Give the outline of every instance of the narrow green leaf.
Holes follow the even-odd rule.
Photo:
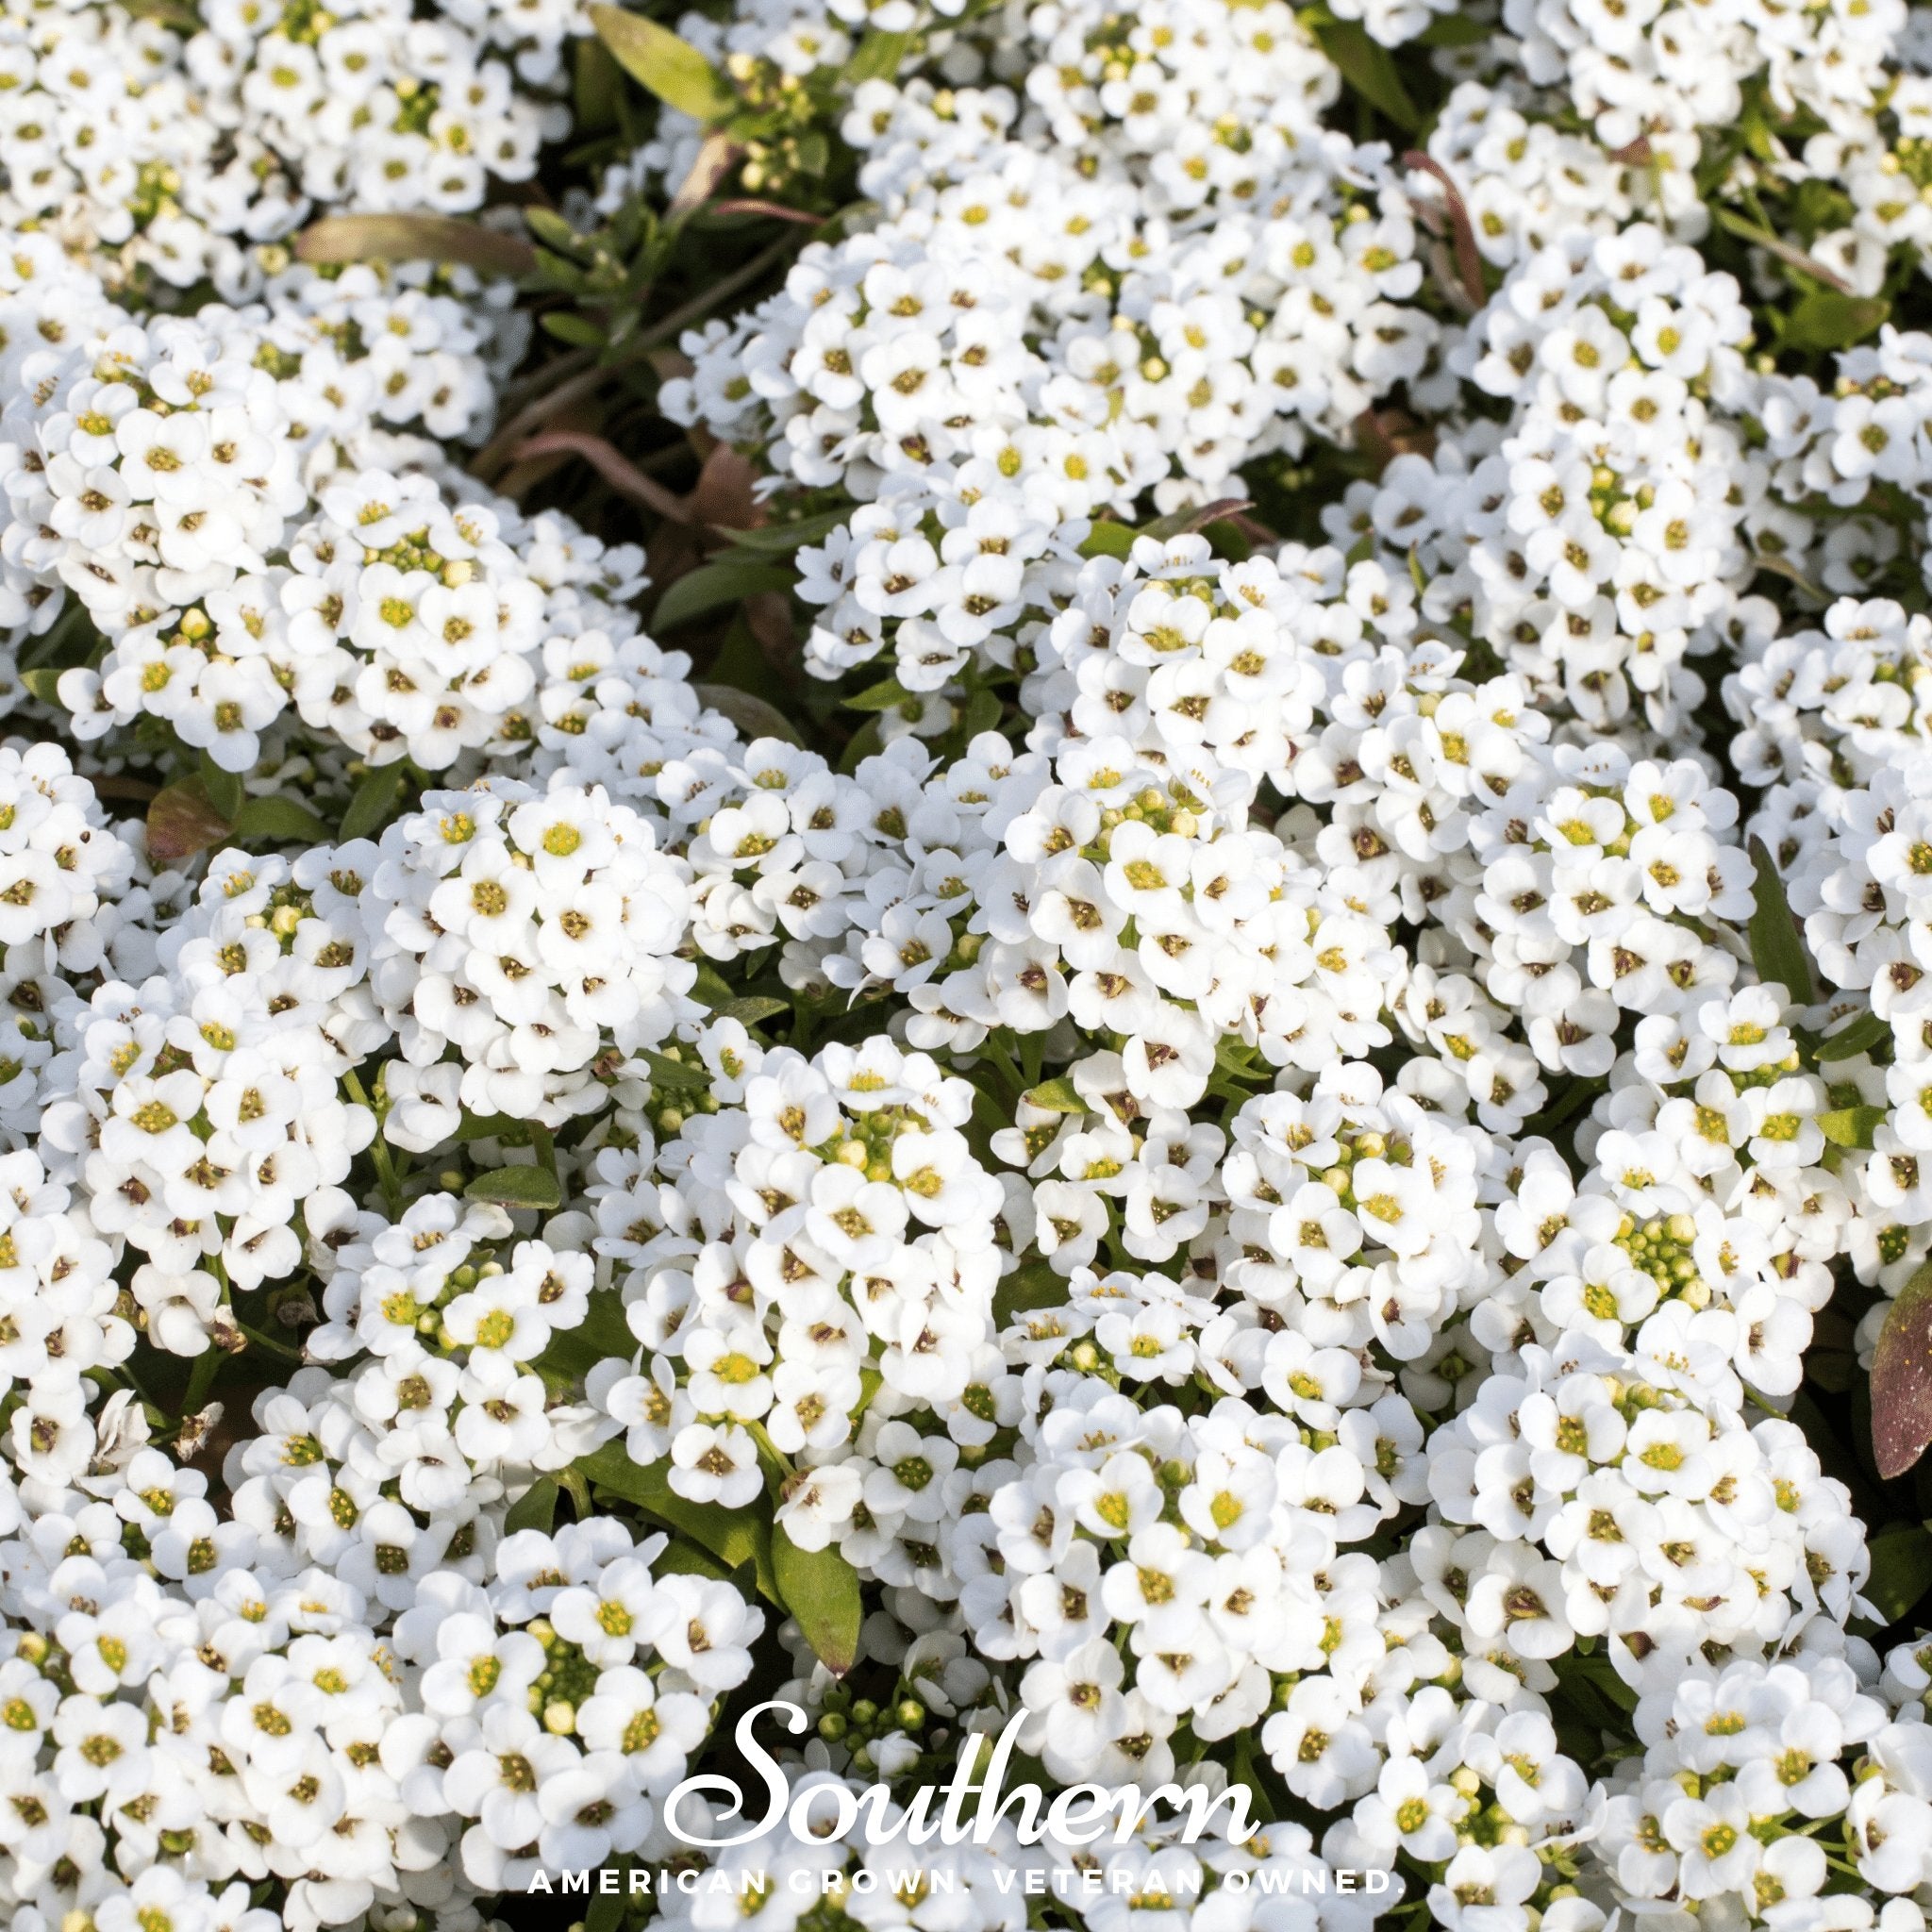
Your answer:
[[[719,1009],[721,1017],[734,1019],[748,1027],[792,1011],[791,1002],[768,995],[755,995],[733,999],[729,1004]]]
[[[583,1932],[618,1932],[624,1923],[625,1900],[624,1889],[624,1874],[620,1872],[618,1887],[609,1892],[599,1892],[588,1907],[583,1922]],[[616,1864],[627,1866],[628,1860],[618,1860]]]
[[[564,255],[571,255],[582,245],[582,239],[560,213],[553,209],[530,206],[523,210],[525,222],[535,236],[547,247]]]
[[[846,708],[870,712],[883,712],[895,709],[911,696],[894,676],[879,681],[843,701]]]
[[[202,24],[191,7],[177,4],[177,0],[121,0],[125,11],[136,18],[152,21],[192,37],[202,30]]]
[[[317,814],[291,799],[277,794],[248,799],[234,819],[233,835],[240,841],[299,841],[309,845],[326,842],[330,838],[329,828]]]
[[[622,74],[608,49],[596,38],[585,37],[575,41],[574,89],[575,109],[573,122],[579,134],[604,130],[617,125],[623,88]]]
[[[704,1067],[675,1059],[646,1048],[639,1055],[650,1071],[654,1085],[666,1091],[694,1092],[708,1091],[709,1075]]]
[[[658,601],[652,620],[657,630],[668,629],[721,607],[740,603],[751,596],[770,591],[789,591],[796,579],[791,570],[761,564],[711,563],[700,566],[671,582]]]
[[[1753,890],[1755,908],[1747,927],[1751,957],[1761,982],[1781,984],[1794,1004],[1807,1004],[1815,997],[1814,984],[1804,943],[1769,851],[1760,840],[1754,839],[1749,848],[1756,871]]]
[[[1171,512],[1140,527],[1137,534],[1163,542],[1175,536],[1197,533],[1212,523],[1236,516],[1254,507],[1250,499],[1224,498]]]
[[[399,794],[404,775],[401,761],[370,769],[360,780],[344,813],[338,837],[342,843],[376,833],[387,820]]]
[[[714,1010],[723,1011],[739,996],[710,961],[702,959],[698,962],[696,977],[691,990],[693,996]]]
[[[1873,1365],[1870,1391],[1874,1460],[1880,1477],[1890,1480],[1909,1471],[1932,1441],[1932,1262],[1920,1266],[1893,1304],[1878,1338]]]
[[[1578,1700],[1586,1709],[1593,1709],[1606,1728],[1620,1713],[1626,1717],[1636,1707],[1636,1693],[1620,1678],[1609,1657],[1601,1651],[1588,1653],[1573,1650],[1555,1662],[1554,1666],[1565,1691],[1584,1693]]]
[[[873,78],[891,79],[895,77],[909,47],[912,35],[905,32],[888,33],[874,29],[868,31],[847,64],[843,76],[844,81],[854,86]]]
[[[658,23],[613,6],[592,6],[589,11],[594,30],[625,72],[666,104],[708,125],[727,118],[738,107],[738,97],[724,76],[698,49]]]
[[[1453,47],[1481,43],[1492,38],[1497,30],[1493,23],[1486,23],[1460,12],[1438,17],[1417,39],[1416,44],[1430,47]]]
[[[1080,555],[1089,558],[1110,557],[1124,558],[1130,555],[1138,533],[1133,526],[1111,521],[1098,521],[1093,524],[1089,535],[1079,546]]]
[[[990,689],[983,687],[973,692],[960,725],[968,742],[983,732],[995,729],[1000,722],[1003,708],[998,694]]]
[[[780,1525],[772,1535],[772,1560],[781,1602],[798,1623],[816,1657],[836,1675],[843,1676],[857,1660],[862,1612],[858,1573],[834,1545],[816,1552],[799,1551]]]
[[[536,1529],[547,1533],[553,1526],[559,1491],[558,1483],[547,1477],[540,1477],[507,1513],[504,1526],[506,1535],[525,1529]]]
[[[515,277],[529,274],[536,265],[535,252],[525,238],[460,218],[425,214],[350,214],[326,217],[310,225],[296,239],[296,258],[314,265],[344,265],[364,262],[405,262],[421,260],[466,265],[484,274]]]
[[[1858,296],[1823,288],[1805,294],[1783,319],[1783,340],[1787,347],[1827,352],[1847,348],[1876,333],[1890,314],[1890,304],[1881,298]]]
[[[695,1544],[681,1537],[674,1537],[652,1564],[654,1574],[696,1574],[711,1580],[726,1580],[732,1573],[722,1562]]]
[[[210,804],[232,826],[238,818],[246,797],[241,774],[226,770],[215,762],[208,751],[204,750],[199,760],[198,769],[203,788]]]
[[[767,1513],[763,1501],[733,1509],[694,1503],[676,1494],[669,1486],[667,1465],[661,1462],[644,1466],[631,1461],[620,1438],[577,1459],[575,1466],[588,1479],[638,1505],[668,1527],[679,1531],[719,1560],[729,1574],[749,1561],[755,1566],[761,1590],[774,1602],[780,1602],[774,1573]]]
[[[534,1166],[517,1166],[491,1171],[475,1177],[464,1188],[465,1198],[497,1204],[511,1208],[550,1210],[561,1208],[563,1196],[558,1179],[545,1169]]]
[[[1869,1011],[1857,1016],[1851,1023],[1822,1040],[1816,1050],[1816,1058],[1822,1062],[1835,1061],[1872,1052],[1874,1048],[1891,1041],[1892,1032],[1890,1024],[1875,1013]]]
[[[1358,21],[1332,21],[1314,26],[1315,36],[1323,50],[1334,63],[1352,91],[1402,129],[1412,134],[1421,125],[1423,116],[1407,91],[1391,52],[1370,37]]]
[[[42,666],[21,673],[19,681],[31,695],[44,703],[56,705],[59,704],[58,685],[64,673],[59,667]]]
[[[1875,1127],[1886,1120],[1888,1110],[1883,1107],[1855,1106],[1830,1111],[1819,1116],[1819,1123],[1827,1141],[1836,1145],[1849,1148],[1869,1149],[1874,1145],[1873,1134]]]
[[[1714,219],[1720,227],[1766,251],[1797,272],[1822,284],[1825,289],[1848,295],[1852,292],[1850,287],[1836,274],[1791,243],[1729,209],[1714,209]]]
[[[591,1294],[585,1318],[576,1327],[558,1332],[533,1366],[552,1385],[566,1386],[582,1381],[598,1362],[616,1357],[630,1358],[638,1354],[639,1344],[628,1324],[623,1296],[617,1290],[601,1290]]]
[[[774,737],[784,741],[803,747],[804,740],[796,725],[769,701],[734,685],[702,682],[693,687],[700,703],[728,718],[748,740]]]
[[[1045,1260],[1032,1262],[1005,1276],[994,1292],[995,1321],[1002,1328],[1022,1313],[1038,1308],[1065,1307],[1069,1299],[1068,1279],[1057,1274]]]
[[[1932,1535],[1922,1525],[1909,1525],[1888,1530],[1873,1538],[1868,1546],[1871,1558],[1871,1575],[1862,1592],[1888,1624],[1901,1622],[1932,1589]]]
[[[1025,1102],[1043,1110],[1063,1114],[1084,1114],[1092,1110],[1079,1094],[1071,1078],[1060,1076],[1042,1083],[1025,1092],[1022,1097]]]
[[[574,347],[602,348],[608,341],[606,330],[589,319],[565,310],[555,310],[543,314],[540,320],[544,330],[557,340]]]
[[[849,511],[834,510],[791,523],[739,529],[722,525],[711,525],[718,533],[733,540],[734,551],[725,553],[718,561],[756,561],[767,556],[788,554],[807,544],[815,543],[847,520]],[[739,557],[738,552],[757,553],[757,556]]]

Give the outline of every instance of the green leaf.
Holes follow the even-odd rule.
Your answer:
[[[1786,347],[1829,352],[1847,348],[1875,333],[1890,314],[1890,304],[1881,298],[1858,296],[1823,288],[1805,294],[1783,319],[1782,334]]]
[[[587,37],[575,41],[574,92],[575,108],[574,122],[580,134],[606,129],[617,125],[622,90],[621,71],[607,47],[597,39]]]
[[[496,1204],[514,1209],[552,1210],[562,1207],[562,1191],[557,1176],[546,1169],[535,1166],[518,1166],[495,1170],[476,1176],[464,1188],[465,1198]]]
[[[703,565],[674,580],[659,598],[653,616],[655,629],[668,629],[721,607],[739,603],[754,595],[770,591],[790,591],[796,578],[791,570],[761,564],[736,564],[721,562]]]
[[[699,1092],[708,1091],[710,1075],[704,1067],[675,1059],[645,1048],[638,1056],[648,1067],[655,1086],[672,1091]]]
[[[1042,1083],[1023,1094],[1024,1101],[1043,1110],[1062,1114],[1083,1114],[1092,1111],[1067,1076],[1059,1076]]]
[[[508,1512],[504,1526],[506,1535],[526,1529],[537,1529],[547,1533],[554,1524],[559,1491],[558,1483],[547,1477],[540,1477]]]
[[[329,828],[317,814],[291,799],[277,794],[248,799],[234,819],[233,833],[241,841],[295,841],[309,844],[325,843],[331,839]]]
[[[1932,1440],[1932,1262],[1920,1266],[1892,1305],[1879,1336],[1873,1364],[1870,1391],[1874,1460],[1879,1475],[1888,1481],[1910,1470]]]
[[[158,865],[168,866],[190,858],[227,836],[229,822],[212,804],[198,772],[165,788],[150,803],[146,818],[148,855]]]
[[[904,32],[888,33],[874,29],[868,32],[848,62],[843,75],[844,81],[854,86],[873,78],[892,79],[897,75],[911,41],[911,34]]]
[[[709,960],[700,959],[697,965],[697,974],[691,990],[692,995],[713,1010],[722,1011],[739,996]]]
[[[1761,840],[1753,839],[1749,848],[1756,871],[1753,890],[1755,908],[1747,927],[1751,957],[1761,982],[1781,984],[1794,1004],[1808,1004],[1814,997],[1814,984],[1803,941],[1771,856]]]
[[[1080,555],[1087,558],[1110,557],[1124,558],[1130,555],[1138,534],[1133,526],[1111,521],[1098,521],[1093,524],[1089,535],[1078,547]]]
[[[1034,1261],[1005,1276],[994,1292],[995,1323],[1003,1328],[1021,1313],[1037,1308],[1066,1307],[1070,1295],[1067,1278],[1055,1273],[1048,1261]]]
[[[42,702],[55,705],[59,704],[58,690],[59,681],[64,673],[62,669],[51,666],[42,666],[21,673],[19,681],[31,695]]]
[[[582,245],[582,239],[561,214],[553,209],[538,207],[527,207],[523,211],[525,223],[535,236],[549,248],[564,255],[570,255]]]
[[[1423,116],[1407,91],[1391,52],[1371,38],[1359,22],[1331,21],[1314,26],[1314,34],[1323,50],[1334,63],[1352,91],[1402,129],[1412,134],[1421,125]]]
[[[607,333],[602,327],[584,317],[566,310],[553,310],[541,315],[540,321],[545,331],[557,340],[574,347],[602,348],[608,341]]]
[[[843,701],[845,708],[854,710],[881,713],[895,709],[911,696],[894,676],[879,681]]]
[[[316,265],[344,265],[364,262],[404,262],[423,260],[469,266],[484,274],[515,277],[530,274],[537,264],[534,250],[525,238],[460,218],[425,214],[352,214],[326,217],[312,225],[297,238],[294,251],[298,260]]]
[[[788,554],[822,539],[847,520],[849,511],[834,510],[791,523],[761,525],[754,528],[735,529],[719,525],[711,527],[733,540],[734,549],[718,561],[755,561],[760,557]],[[738,552],[757,554],[740,558]]]
[[[618,1932],[624,1923],[625,1900],[623,1879],[621,1875],[617,1889],[608,1893],[600,1891],[589,1907],[583,1921],[583,1932]],[[628,1860],[619,1860],[614,1863],[627,1866]]]
[[[968,741],[985,731],[995,729],[1000,722],[1003,708],[998,694],[989,688],[981,687],[973,693],[960,725]]]
[[[1798,273],[1832,291],[1848,295],[1853,292],[1840,276],[1791,243],[1731,210],[1720,208],[1714,211],[1714,219],[1720,227],[1766,251]]]
[[[1573,1706],[1599,1729],[1624,1728],[1637,1701],[1635,1693],[1623,1682],[1609,1657],[1602,1652],[1586,1653],[1573,1650],[1552,1662],[1563,1692]]]
[[[595,32],[625,71],[666,104],[708,126],[728,117],[740,104],[735,91],[697,48],[657,23],[612,6],[593,6],[589,10]]]
[[[1206,504],[1184,508],[1157,518],[1139,528],[1138,534],[1163,542],[1174,537],[1200,532],[1210,524],[1227,519],[1252,508],[1252,500],[1243,498],[1223,498]]]
[[[637,1355],[640,1346],[628,1324],[623,1296],[617,1290],[599,1290],[590,1296],[585,1319],[574,1328],[558,1332],[533,1366],[551,1383],[561,1386],[580,1382],[599,1361],[614,1358],[629,1359]]]
[[[344,813],[338,838],[343,843],[376,833],[387,820],[400,791],[404,774],[401,761],[370,769],[360,780]]]
[[[747,1027],[792,1011],[791,1002],[768,995],[754,995],[734,999],[718,1010],[721,1017],[733,1019]]]
[[[1836,1061],[1870,1052],[1874,1049],[1891,1041],[1892,1033],[1890,1024],[1874,1012],[1868,1011],[1856,1017],[1851,1024],[1825,1037],[1817,1046],[1815,1057],[1821,1062]]]
[[[204,749],[200,757],[198,770],[204,791],[210,804],[232,826],[240,814],[246,796],[241,774],[226,770],[214,761],[209,753]]]
[[[733,685],[701,682],[693,687],[700,703],[723,714],[749,740],[772,737],[803,747],[804,740],[796,726],[777,708],[765,699]]]
[[[1257,547],[1241,525],[1230,519],[1216,519],[1202,525],[1202,534],[1208,538],[1214,557],[1237,563],[1244,562],[1254,556]]]
[[[1869,1150],[1874,1144],[1873,1134],[1875,1127],[1886,1120],[1888,1111],[1884,1107],[1854,1106],[1824,1113],[1817,1118],[1828,1142],[1842,1147]]]
[[[763,1500],[735,1509],[698,1504],[677,1495],[669,1486],[667,1464],[639,1465],[630,1459],[621,1439],[578,1458],[575,1466],[590,1480],[641,1507],[660,1523],[681,1533],[719,1560],[728,1574],[748,1561],[755,1565],[761,1591],[774,1602],[781,1602],[774,1574],[767,1509]]]
[[[192,37],[201,30],[202,24],[191,7],[177,4],[177,0],[123,0],[125,10],[135,18],[153,21]]]
[[[680,1537],[674,1537],[652,1563],[653,1574],[695,1574],[712,1580],[726,1580],[732,1573],[719,1560],[691,1542]]]
[[[525,1124],[507,1115],[475,1115],[465,1112],[455,1138],[458,1143],[518,1134]]]
[[[1495,25],[1459,12],[1438,17],[1417,39],[1416,44],[1430,47],[1452,47],[1475,44],[1488,41],[1496,33]]]
[[[857,1661],[862,1609],[858,1574],[834,1545],[814,1553],[798,1550],[781,1526],[772,1536],[772,1560],[781,1602],[798,1623],[816,1657],[836,1675],[843,1676]]]
[[[1890,1529],[1873,1538],[1868,1546],[1871,1558],[1871,1575],[1862,1592],[1888,1624],[1900,1623],[1932,1589],[1932,1534],[1920,1524]]]

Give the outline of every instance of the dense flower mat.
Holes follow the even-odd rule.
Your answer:
[[[751,1],[680,17],[542,0],[4,0],[0,69],[0,1916],[17,1932],[465,1932],[491,1920],[880,1932],[1924,1931],[1932,1896],[1932,12],[1887,0],[1277,0]],[[1022,1708],[1011,1782],[1240,1790],[1254,1837],[1161,1807],[1120,1840],[872,1846],[836,1791],[884,1784],[893,1815]],[[807,1801],[780,1830],[713,1857],[670,1829],[679,1782],[743,1771],[737,1719],[774,1696],[806,1713],[763,1734]],[[601,1868],[616,1894],[521,1895]],[[725,1891],[629,1881],[716,1865]]]

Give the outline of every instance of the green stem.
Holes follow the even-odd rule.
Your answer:
[[[302,1365],[305,1360],[301,1351],[241,1322],[231,1316],[238,1329],[253,1347],[276,1358],[294,1365]]]
[[[402,1186],[383,1133],[383,1113],[372,1104],[354,1070],[343,1074],[343,1083],[354,1102],[367,1108],[375,1118],[375,1131],[371,1143],[371,1153],[391,1219],[399,1219],[402,1211]]]
[[[784,1480],[790,1481],[796,1472],[791,1460],[773,1441],[761,1422],[749,1420],[744,1425],[754,1441],[762,1458],[771,1463]]]
[[[184,1419],[200,1412],[217,1376],[225,1357],[225,1352],[211,1341],[194,1360],[187,1391],[183,1399],[182,1415]]]

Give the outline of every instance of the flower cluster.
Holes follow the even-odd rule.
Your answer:
[[[1459,1932],[1600,1932],[1634,1921],[1743,1932],[1924,1932],[1932,1780],[1920,1508],[1895,1485],[1932,1238],[1932,34],[1894,0],[1266,4],[750,0],[671,25],[559,0],[61,5],[0,10],[0,1911],[26,1932],[476,1932],[503,1897],[599,1865],[712,1870],[622,1907],[707,1932],[756,1916],[813,1932],[1361,1932],[1386,1913]],[[871,1843],[995,1749],[1009,1781],[1149,1793],[1119,1830],[1026,1829],[1022,1799],[982,1843]],[[804,1717],[770,1741],[798,1797],[783,1827],[707,1858],[686,1841],[737,1757],[719,1723],[773,1690]]]
[[[683,868],[656,849],[652,826],[599,791],[554,784],[546,793],[513,780],[487,780],[464,792],[425,792],[419,813],[397,822],[369,857],[370,991],[397,1037],[403,1058],[388,1068],[389,1138],[419,1152],[455,1136],[465,1113],[540,1122],[549,1128],[623,1099],[647,1071],[639,1056],[669,1036],[694,975],[691,964],[675,956],[690,918]],[[355,847],[336,858],[355,865]]]
[[[578,8],[474,5],[415,19],[408,8],[216,5],[200,25],[191,16],[140,15],[99,0],[20,3],[0,15],[0,62],[8,104],[0,225],[43,227],[119,291],[164,295],[211,282],[228,299],[255,291],[288,260],[287,241],[315,209],[463,212],[480,206],[491,183],[528,181],[542,143],[567,132],[569,118],[555,97],[559,43],[582,24]]]
[[[991,1317],[1003,1258],[992,1239],[1006,1193],[976,1161],[963,1134],[973,1090],[922,1055],[905,1055],[883,1039],[858,1049],[828,1047],[809,1061],[788,1050],[763,1053],[730,1021],[707,1029],[693,1064],[669,1061],[670,1101],[657,1124],[678,1134],[651,1161],[615,1149],[600,1155],[589,1194],[598,1220],[594,1247],[621,1270],[627,1324],[643,1349],[634,1372],[612,1360],[592,1373],[590,1394],[623,1427],[633,1463],[666,1463],[670,1490],[690,1502],[738,1508],[779,1484],[775,1523],[801,1550],[837,1544],[855,1566],[900,1584],[937,1563],[941,1524],[959,1507],[961,1446],[985,1448],[1001,1418],[991,1386],[1004,1380]],[[680,1117],[678,1099],[701,1088],[710,1105]]]

